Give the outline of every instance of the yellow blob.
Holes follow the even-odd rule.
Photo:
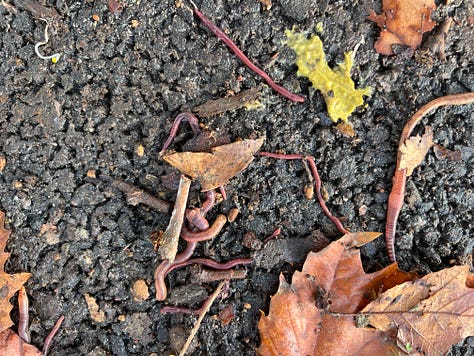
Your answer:
[[[349,116],[356,108],[364,103],[362,96],[370,96],[372,91],[370,87],[355,89],[354,83],[350,77],[350,73],[353,63],[352,52],[345,53],[345,59],[343,63],[339,63],[337,67],[332,70],[327,64],[322,42],[317,35],[311,36],[308,40],[304,34],[297,33],[287,30],[285,33],[288,39],[287,45],[296,52],[298,70],[297,74],[308,78],[316,89],[320,90],[325,99],[329,116],[335,123],[340,119],[346,123]]]

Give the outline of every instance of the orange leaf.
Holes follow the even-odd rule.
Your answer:
[[[9,328],[13,323],[10,317],[10,313],[12,306],[9,300],[21,287],[28,279],[30,277],[30,273],[20,273],[11,275],[4,272],[4,264],[11,254],[4,252],[5,246],[11,231],[4,229],[4,212],[0,211],[0,332],[1,332]]]
[[[24,341],[14,332],[10,328],[0,333],[0,355],[5,356],[16,356],[20,355],[27,356],[41,356],[42,354],[37,348],[32,345],[28,344]]]
[[[388,55],[393,54],[392,45],[398,44],[407,46],[414,50],[418,48],[421,43],[423,33],[432,30],[436,24],[430,17],[432,11],[437,8],[433,0],[383,0],[383,14],[376,14],[372,9],[368,19],[375,22],[382,30],[379,38],[374,46],[377,52],[381,54]]]
[[[358,247],[378,237],[380,233],[368,233],[351,233],[332,243],[320,252],[309,254],[301,272],[295,272],[291,286],[280,276],[280,289],[272,298],[268,316],[262,315],[258,325],[262,341],[258,352],[262,355],[284,355],[289,354],[310,355],[355,354],[387,354],[397,349],[396,344],[386,339],[387,333],[365,328],[356,328],[353,315],[384,291],[402,282],[413,279],[415,275],[401,272],[395,264],[375,273],[365,274],[362,267]]]
[[[457,266],[429,274],[418,280],[404,283],[391,289],[380,295],[378,299],[366,306],[362,313],[367,313],[369,324],[382,331],[393,329],[395,325],[398,326],[398,342],[402,345],[408,345],[421,354],[439,355],[445,354],[452,345],[469,336],[474,336],[474,288],[468,286],[471,277],[468,266]]]
[[[211,148],[212,153],[202,152],[183,152],[164,155],[163,159],[183,173],[200,182],[202,191],[214,189],[227,183],[229,179],[236,175],[247,167],[253,160],[253,156],[260,148],[263,143],[264,139],[260,138],[255,140],[249,139]]]

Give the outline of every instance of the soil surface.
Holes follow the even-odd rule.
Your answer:
[[[263,150],[310,154],[315,157],[331,211],[352,231],[383,231],[388,194],[390,190],[400,132],[407,119],[424,104],[442,95],[474,91],[474,10],[472,1],[455,1],[448,7],[441,6],[432,16],[438,22],[452,15],[456,19],[446,39],[446,62],[422,48],[413,55],[400,47],[396,56],[382,57],[372,49],[379,31],[367,18],[370,9],[381,10],[380,1],[275,0],[269,11],[257,0],[197,1],[199,9],[227,33],[255,63],[263,67],[280,84],[308,99],[303,103],[293,103],[264,86],[261,79],[247,69],[187,8],[176,7],[174,1],[123,1],[123,10],[112,13],[105,1],[5,1],[15,8],[0,5],[0,153],[7,161],[0,175],[0,209],[4,210],[13,233],[7,246],[12,255],[5,269],[10,273],[27,271],[33,273],[26,286],[30,299],[32,343],[39,347],[60,314],[66,317],[50,355],[168,355],[176,352],[194,324],[196,316],[160,314],[162,306],[180,304],[197,308],[218,283],[192,283],[196,270],[190,267],[173,271],[166,282],[171,292],[166,302],[157,302],[154,297],[153,271],[160,261],[149,236],[154,230],[165,230],[171,215],[127,203],[126,196],[101,177],[120,179],[173,203],[176,193],[162,185],[162,177],[172,171],[158,154],[176,115],[208,101],[262,85],[260,109],[240,109],[199,120],[210,129],[228,133],[232,139],[266,136]],[[288,279],[322,235],[333,241],[341,236],[314,200],[304,199],[303,186],[309,181],[301,161],[288,162],[256,157],[249,167],[226,185],[228,199],[212,209],[210,219],[237,206],[241,212],[234,223],[228,223],[216,239],[200,244],[194,255],[224,261],[239,257],[254,257],[257,263],[246,267],[247,278],[231,281],[227,297],[216,301],[201,327],[193,347],[195,355],[252,355],[259,342],[257,326],[260,310],[268,311],[269,299],[276,291],[280,272]],[[462,153],[462,162],[439,161],[431,152],[408,180],[405,204],[399,220],[396,249],[401,268],[426,273],[468,261],[473,247],[474,165],[474,118],[472,106],[441,108],[424,120],[432,126],[437,143]],[[358,87],[371,86],[374,94],[350,117],[358,136],[351,139],[342,136],[328,117],[322,97],[305,78],[296,77],[295,53],[284,45],[284,30],[293,28],[314,33],[318,23],[330,65],[343,60],[343,53],[358,46],[352,75]],[[375,270],[389,263],[382,237],[362,249],[366,270]],[[41,54],[62,53],[56,65],[35,55],[34,45],[44,39],[45,23],[40,17],[49,20],[49,42],[40,48]],[[261,242],[279,226],[282,232],[278,238],[257,251],[258,243],[243,245],[243,235],[252,231]],[[130,291],[137,280],[145,280],[150,296],[141,302]],[[474,353],[474,337],[451,349],[454,355]],[[215,315],[230,305],[235,318],[225,326]],[[199,206],[204,198],[193,184],[188,205]],[[85,296],[97,303],[102,321],[93,320]],[[190,134],[185,124],[172,148],[179,149]],[[433,35],[425,34],[424,43]]]

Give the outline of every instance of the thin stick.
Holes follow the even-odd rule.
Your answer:
[[[225,280],[221,282],[220,283],[212,295],[206,300],[205,305],[197,321],[183,347],[179,354],[179,356],[184,356],[186,353],[193,339],[197,333],[204,317],[206,315],[214,301],[218,296],[224,286],[226,282],[226,280]]]
[[[168,226],[166,230],[163,234],[160,240],[160,244],[158,248],[158,251],[163,259],[167,260],[172,263],[174,260],[177,253],[179,238],[184,219],[186,207],[191,182],[192,181],[183,175],[181,175],[175,206]]]
[[[127,203],[135,206],[141,204],[152,208],[160,212],[168,213],[170,209],[170,203],[154,196],[141,189],[121,180],[115,180],[111,185],[126,194],[127,199]]]

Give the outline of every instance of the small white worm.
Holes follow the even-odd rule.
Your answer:
[[[43,56],[39,51],[39,47],[48,43],[49,39],[48,30],[49,26],[48,21],[42,18],[40,19],[46,23],[44,34],[45,40],[40,42],[36,43],[35,48],[35,52],[38,57],[45,60],[49,60],[50,59],[53,63],[57,63],[61,55],[60,53],[56,53],[52,55],[48,56]]]

